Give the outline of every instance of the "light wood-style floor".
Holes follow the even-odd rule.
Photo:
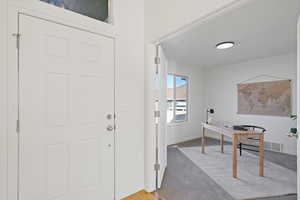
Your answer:
[[[122,200],[155,200],[154,195],[150,193],[148,193],[144,191],[141,191],[128,197]]]

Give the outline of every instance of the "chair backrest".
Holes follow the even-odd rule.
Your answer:
[[[261,131],[259,132],[265,133],[266,129],[262,127],[258,126],[250,125],[241,125],[241,127],[245,128],[252,131]]]

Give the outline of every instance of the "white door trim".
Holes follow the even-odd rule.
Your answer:
[[[147,192],[151,192],[155,191],[156,187],[156,174],[154,168],[156,161],[156,131],[158,131],[160,137],[158,137],[158,160],[160,167],[158,174],[158,187],[160,188],[162,183],[167,163],[166,128],[166,124],[161,121],[166,119],[165,118],[166,113],[161,113],[165,111],[160,108],[164,106],[164,89],[160,90],[158,86],[164,83],[162,79],[166,78],[167,65],[167,61],[161,47],[159,46],[159,52],[160,61],[159,68],[164,68],[158,70],[159,74],[156,74],[156,66],[155,62],[156,52],[156,45],[152,44],[148,44],[145,48],[145,55],[147,55],[145,65],[146,65],[145,70],[145,109],[145,170],[144,174],[145,178],[145,189]],[[158,120],[158,130],[156,130],[156,119],[154,114],[156,109],[156,100],[158,100],[158,108],[160,112],[160,116]],[[162,137],[161,134],[165,134]],[[161,144],[164,143],[164,146]]]
[[[38,0],[26,0],[28,1],[20,0],[12,0],[8,2],[8,6],[11,11],[13,10],[19,13],[23,13],[29,15],[30,15],[57,23],[76,28],[82,29],[86,31],[95,33],[96,34],[100,34],[104,36],[117,38],[118,32],[117,28],[116,30],[116,25],[107,23],[87,17],[77,13],[67,10],[56,7],[45,3]],[[112,10],[115,10],[117,0],[113,0],[113,3],[111,4]]]
[[[7,40],[7,48],[3,48],[4,54],[7,52],[7,66],[4,65],[3,69],[1,68],[4,72],[7,71],[4,75],[3,83],[5,88],[0,92],[3,92],[4,107],[8,111],[3,113],[7,114],[1,122],[5,125],[7,124],[7,131],[4,131],[4,138],[7,137],[7,140],[1,141],[4,143],[2,147],[7,147],[7,153],[1,151],[0,158],[4,160],[5,173],[7,176],[3,187],[0,187],[7,191],[7,196],[4,192],[5,199],[10,200],[17,200],[18,196],[18,179],[17,175],[18,161],[18,135],[16,129],[16,122],[18,114],[18,63],[18,59],[16,45],[16,38],[12,35],[18,32],[18,18],[20,14],[29,16],[48,21],[83,31],[91,33],[110,38],[114,40],[114,68],[116,71],[116,48],[117,34],[111,30],[110,26],[108,31],[102,31],[103,27],[99,28],[77,25],[74,23],[63,18],[51,16],[46,12],[37,12],[34,10],[18,6],[13,3],[4,8],[5,11],[7,8],[8,17],[5,22],[3,27],[7,27],[7,31],[3,37],[4,41]],[[117,164],[118,156],[116,153],[116,146],[115,148],[115,165]],[[115,167],[115,185],[117,179],[116,166]],[[115,196],[118,196],[117,191],[115,186]],[[2,29],[0,33],[5,33]],[[114,137],[118,137],[116,133]],[[5,128],[5,126],[0,128]]]
[[[155,103],[155,93],[154,89],[155,85],[155,71],[156,67],[154,61],[156,49],[154,44],[147,44],[145,47],[145,53],[146,57],[145,66],[145,147],[144,151],[145,163],[144,173],[145,181],[145,190],[148,192],[153,192],[155,189],[155,170],[154,172],[155,156],[155,121],[154,116],[155,106],[154,101]]]
[[[201,16],[193,21],[174,30],[155,39],[156,40],[151,41],[152,43],[157,44],[167,41],[192,29],[193,28],[202,24],[209,20],[222,15],[235,9],[239,8],[253,0],[232,0],[234,1],[230,2],[223,6],[208,13]]]

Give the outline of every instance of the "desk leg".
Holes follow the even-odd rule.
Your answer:
[[[259,176],[262,176],[263,178],[264,174],[264,135],[260,135],[259,138]]]
[[[202,131],[202,153],[205,153],[205,129],[203,126]]]
[[[222,133],[221,136],[220,142],[221,148],[221,153],[224,153],[224,136]]]
[[[236,137],[239,137],[235,134],[233,134],[232,139],[232,172],[233,178],[237,178],[237,148],[238,138]]]

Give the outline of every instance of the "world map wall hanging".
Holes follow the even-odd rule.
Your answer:
[[[281,80],[279,81],[272,81],[264,82],[248,83],[238,84],[237,88],[238,90],[238,114],[250,114],[257,115],[280,116],[290,116],[292,111],[291,106],[291,80]]]

